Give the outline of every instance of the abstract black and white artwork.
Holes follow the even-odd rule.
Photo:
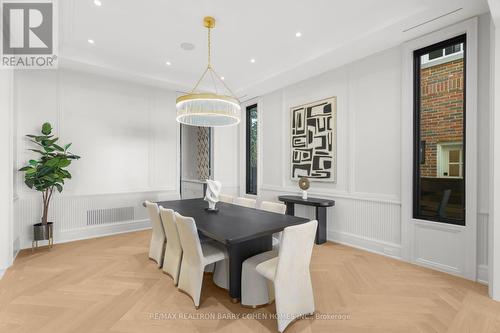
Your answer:
[[[304,176],[316,181],[321,181],[336,182],[336,97],[332,97],[327,99],[291,108],[291,175],[294,180]]]

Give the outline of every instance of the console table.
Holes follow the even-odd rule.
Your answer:
[[[300,196],[279,196],[278,199],[286,204],[287,209],[286,212],[287,215],[295,215],[295,204],[311,206],[315,207],[316,218],[318,222],[318,228],[316,232],[315,240],[316,244],[322,244],[326,242],[327,232],[327,208],[335,205],[335,201],[326,199],[316,198],[312,198],[304,199]]]

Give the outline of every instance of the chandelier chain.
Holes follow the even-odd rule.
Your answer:
[[[210,76],[212,80],[213,85],[215,90],[215,93],[218,94],[218,89],[215,78],[214,79],[214,75],[213,70],[210,70]]]
[[[211,68],[211,29],[212,28],[208,27],[208,68]]]
[[[210,69],[210,67],[207,67],[199,79],[196,84],[191,91],[191,93],[195,93],[195,92],[202,81],[206,74]]]
[[[207,25],[208,32],[207,36],[208,44],[208,62],[207,66],[205,70],[191,91],[191,93],[195,93],[201,83],[207,74],[208,71],[212,80],[216,94],[218,94],[218,90],[217,86],[216,81],[219,81],[225,88],[229,92],[232,97],[239,101],[239,100],[234,93],[215,71],[211,63],[211,58],[212,54],[211,49],[211,27]],[[215,78],[214,77],[215,74]]]

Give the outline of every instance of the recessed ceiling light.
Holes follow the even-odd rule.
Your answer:
[[[251,63],[255,63],[256,60],[252,58],[251,60],[250,58],[250,61]]]
[[[91,44],[95,44],[95,41],[92,39],[88,39],[88,43]]]
[[[95,5],[100,7],[101,5],[102,7],[102,2],[99,0],[94,0],[94,3]]]
[[[180,45],[183,50],[190,51],[194,50],[195,46],[194,44],[188,42],[184,42],[180,44]]]
[[[225,77],[223,76],[220,77],[221,80],[225,80]]]
[[[302,33],[300,32],[296,32],[295,36],[298,38],[302,36]]]
[[[167,66],[171,66],[171,62],[169,61],[167,61],[166,64]]]

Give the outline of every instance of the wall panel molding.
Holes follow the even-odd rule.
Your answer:
[[[336,200],[336,205],[328,210],[328,228],[327,239],[331,241],[401,260],[405,260],[402,256],[401,237],[400,202],[388,200],[383,197],[379,198],[361,197],[357,194],[342,193],[336,194],[336,192],[325,193],[308,191],[308,195],[328,198]],[[477,281],[484,284],[488,284],[488,260],[487,256],[488,240],[488,213],[480,212],[477,217],[478,225],[478,256]],[[265,185],[260,188],[260,196],[265,199],[272,199],[277,200],[277,195],[294,194],[299,195],[298,189],[287,187],[281,187]],[[459,276],[457,267],[442,265],[422,258],[415,263]],[[298,205],[295,210],[297,215],[308,218],[314,218],[314,210]],[[435,226],[431,224],[428,228],[444,228],[453,231],[456,226]]]
[[[308,192],[311,197],[316,196],[330,198],[336,200],[336,205],[328,209],[328,240],[352,246],[392,257],[399,258],[401,250],[400,207],[399,203],[381,199],[365,198],[358,198],[351,195],[345,195],[341,196],[330,193],[322,193]],[[276,200],[278,195],[289,194],[298,194],[298,191],[285,188],[276,188],[264,187],[260,189],[261,197],[266,198],[272,198]],[[296,205],[296,215],[314,219],[314,210],[304,206]]]
[[[479,212],[477,219],[477,262],[478,266],[477,271],[477,281],[484,284],[488,284],[489,279],[488,264],[488,244],[489,236],[488,232],[489,228],[489,213],[483,212]]]
[[[63,142],[72,142],[74,151],[83,158],[70,166],[73,177],[67,184],[62,194],[56,193],[51,204],[49,219],[55,222],[55,243],[144,229],[150,226],[145,209],[141,205],[145,199],[153,201],[179,199],[179,124],[171,121],[175,116],[175,92],[96,74],[63,68],[56,71],[27,71],[16,73],[15,82],[15,106],[18,119],[15,125],[17,149],[15,168],[21,167],[33,156],[27,149],[32,147],[24,135],[38,130],[42,122],[49,121],[54,125],[55,133]],[[41,195],[27,188],[23,182],[23,174],[15,172],[17,199],[15,203],[15,222],[18,248],[31,247],[32,225],[40,221],[41,209]],[[87,214],[102,214],[94,222],[99,225],[87,225]],[[128,214],[121,214],[124,207]]]

